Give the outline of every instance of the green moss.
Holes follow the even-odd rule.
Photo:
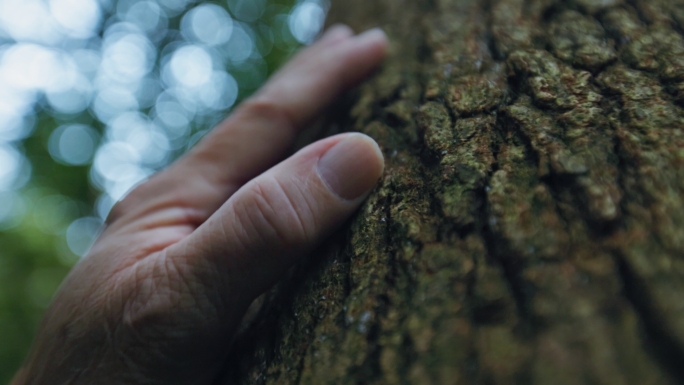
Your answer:
[[[596,71],[614,61],[617,56],[613,46],[613,42],[605,36],[605,33],[600,23],[592,17],[588,17],[574,11],[567,11],[560,14],[551,24],[549,28],[549,38],[554,54],[560,59],[569,64],[592,71]]]
[[[647,348],[644,341],[659,333],[667,337],[677,360],[684,345],[684,290],[679,283],[684,275],[684,208],[683,113],[679,97],[677,30],[679,13],[665,0],[642,1],[582,0],[523,0],[403,2],[379,0],[338,3],[338,15],[360,26],[381,21],[396,44],[385,68],[361,88],[345,128],[360,130],[376,137],[386,157],[386,176],[328,252],[316,255],[327,262],[284,283],[282,292],[293,304],[273,301],[261,320],[274,320],[270,326],[254,330],[268,343],[236,373],[237,383],[321,384],[664,384],[676,383],[662,358]],[[647,320],[658,320],[657,331]],[[254,379],[266,372],[267,380]]]

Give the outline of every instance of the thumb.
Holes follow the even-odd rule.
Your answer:
[[[384,165],[382,154],[374,140],[362,134],[342,134],[312,144],[242,187],[207,221],[191,235],[167,251],[167,258],[175,258],[187,266],[210,267],[222,282],[205,282],[210,287],[220,287],[229,302],[247,305],[257,296],[275,284],[288,269],[343,223],[358,207],[382,174]]]

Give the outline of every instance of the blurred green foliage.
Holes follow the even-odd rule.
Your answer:
[[[66,234],[69,225],[79,218],[98,215],[94,205],[103,191],[92,183],[91,165],[77,166],[66,165],[55,160],[48,150],[48,140],[57,127],[70,123],[79,123],[91,126],[105,136],[106,127],[90,109],[78,114],[64,115],[56,114],[40,99],[34,108],[35,126],[30,136],[13,144],[22,152],[32,166],[30,181],[16,191],[21,199],[9,203],[18,214],[8,222],[0,222],[0,383],[8,383],[27,353],[34,333],[51,298],[68,271],[80,259],[67,245]],[[272,29],[296,6],[296,0],[268,0],[265,11],[259,19],[247,23],[272,40]],[[272,72],[300,46],[290,35],[288,44],[274,44],[263,57],[268,73]],[[248,68],[236,66],[229,71],[240,86],[238,101],[249,95],[264,80],[250,81],[251,74]],[[189,122],[194,127],[184,140],[188,143],[197,139],[191,133],[207,129],[207,121],[216,122],[230,111],[222,111]],[[116,17],[117,1],[102,1],[104,12],[99,34],[105,29],[109,20]],[[167,34],[171,34],[178,29],[183,12],[169,18]],[[180,146],[168,157],[167,164],[185,151],[188,146]],[[189,1],[185,9],[189,10],[202,3]],[[154,46],[161,52],[165,44],[159,43]],[[228,9],[226,1],[214,3]]]

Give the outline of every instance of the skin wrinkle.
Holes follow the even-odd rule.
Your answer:
[[[290,134],[292,138],[299,132],[296,128],[308,123],[308,121],[297,122],[292,113],[282,106],[276,101],[268,99],[265,93],[261,93],[256,95],[253,99],[249,99],[246,103],[246,108],[245,113],[251,113],[255,116],[269,116],[270,118],[279,123],[274,125],[279,127],[279,131],[284,131]],[[273,115],[278,119],[272,119]]]
[[[140,249],[126,245],[126,250],[129,257],[117,259],[117,263],[110,273],[105,277],[105,280],[109,280],[113,277],[117,275],[126,275],[130,269],[135,269],[136,266],[151,256],[152,255],[144,250],[144,246]]]
[[[278,131],[283,131],[288,133],[293,137],[297,134],[299,130],[295,128],[300,126],[289,111],[273,100],[265,99],[262,92],[253,98],[248,99],[243,105],[242,113],[248,115],[261,117],[268,116],[270,121],[270,125],[278,127]]]
[[[115,228],[121,227],[133,223],[139,219],[144,219],[158,211],[163,211],[168,208],[195,211],[197,213],[191,213],[188,219],[193,223],[197,222],[201,223],[212,214],[205,209],[198,207],[193,201],[198,191],[220,190],[206,181],[193,181],[193,195],[188,196],[177,189],[178,182],[171,183],[170,187],[164,185],[173,179],[168,175],[175,171],[190,172],[190,170],[183,170],[183,166],[173,165],[169,169],[155,174],[130,193],[113,207],[107,219],[106,223]]]
[[[244,111],[248,111],[251,109],[256,109],[256,113],[262,114],[266,111],[277,116],[282,116],[278,123],[286,125],[288,128],[288,132],[295,132],[293,122],[296,122],[296,120],[287,109],[283,108],[279,105],[277,100],[264,99],[267,92],[262,92],[253,100],[255,101],[249,100],[244,104]],[[331,88],[336,91],[332,93],[338,93],[345,83],[349,81],[350,73],[354,73],[348,69],[344,69],[341,73],[342,82],[338,77],[323,77],[322,81],[332,82],[323,87],[329,90],[325,92],[330,93]],[[352,58],[348,54],[341,52],[337,52],[337,55],[342,57],[345,63],[344,68],[347,68],[348,61],[352,61]],[[216,165],[220,168],[214,158],[209,157],[206,162],[200,162],[206,165]],[[241,112],[237,112],[235,117],[231,118],[225,126],[230,127],[232,122],[240,117]],[[231,183],[236,186],[231,186],[231,191],[227,194],[226,198],[233,194],[238,187],[239,189],[238,183]],[[139,191],[145,190],[150,184],[150,183],[155,181],[155,176],[143,185]],[[128,200],[124,200],[124,202],[134,200],[135,195],[132,193]],[[192,154],[198,156],[201,160],[202,156],[202,151],[196,151],[197,154]],[[133,217],[130,220],[137,218],[138,216],[147,214],[147,212],[143,212]],[[334,55],[329,61],[338,61],[339,59]],[[302,62],[306,63],[310,61],[302,59]],[[349,47],[347,47],[345,51],[349,51]],[[150,210],[156,210],[153,206]],[[219,174],[225,175],[225,173],[221,172]],[[248,180],[247,176],[244,180]],[[121,207],[125,206],[125,202]],[[114,219],[117,218],[115,214]]]
[[[252,253],[248,254],[254,257],[259,257],[259,260],[245,262],[249,266],[264,266],[262,255],[272,253],[274,243],[282,245],[283,249],[287,250],[290,246],[292,241],[286,234],[287,230],[278,224],[276,219],[279,213],[275,208],[271,200],[270,190],[268,186],[272,185],[278,188],[279,195],[283,195],[287,201],[288,197],[283,192],[280,183],[266,183],[278,180],[275,178],[270,178],[263,183],[254,182],[253,185],[257,191],[249,195],[254,205],[250,205],[246,204],[244,208],[248,213],[247,218],[251,221],[250,225],[255,230],[251,233],[256,235],[263,242],[258,242],[259,246]],[[293,227],[297,228],[297,232],[301,230],[301,224],[296,214],[292,215],[293,210],[291,205],[288,200],[286,217],[294,220]],[[265,232],[269,233],[266,237],[261,234]],[[238,226],[243,223],[234,223]]]
[[[180,204],[177,204],[164,210],[160,210],[156,215],[152,216],[147,220],[140,222],[140,229],[147,230],[162,227],[170,227],[182,225],[187,226],[194,224],[191,229],[193,230],[208,219],[209,215],[204,212],[191,207]]]
[[[185,237],[180,235],[169,236],[172,228],[155,228],[155,229],[137,233],[135,238],[139,238],[142,240],[136,243],[140,244],[136,250],[130,252],[132,256],[129,259],[128,263],[124,263],[118,268],[113,270],[112,275],[116,275],[130,268],[134,268],[137,264],[154,255],[159,252],[163,251],[182,240]],[[158,242],[159,235],[165,235],[166,234],[168,239],[163,242]],[[184,226],[176,226],[176,228],[182,229]]]
[[[237,125],[240,118],[264,119],[266,116],[270,127],[278,127],[278,132],[286,132],[287,136],[282,140],[286,143],[293,140],[297,132],[293,123],[293,119],[288,112],[274,101],[262,99],[257,96],[245,101],[241,106],[239,112],[216,130],[211,133],[206,146],[197,149],[188,156],[193,156],[193,163],[201,164],[203,168],[209,165],[214,170],[206,175],[220,175],[216,178],[207,177],[206,180],[212,179],[209,185],[218,184],[218,191],[224,191],[222,200],[226,201],[246,183],[256,176],[256,172],[245,173],[242,168],[232,166],[230,172],[225,171],[225,165],[220,160],[227,147],[236,146],[241,148],[241,144],[236,142],[232,139],[222,147],[221,152],[216,152],[215,146],[211,146],[212,138],[232,129]],[[276,161],[282,159],[288,148],[282,148],[279,153],[271,157]]]
[[[104,310],[105,314],[117,314],[117,309],[121,306],[118,304],[125,304],[128,300],[127,291],[124,286],[128,284],[128,277],[122,277],[119,273],[112,278],[114,286],[111,291],[112,295],[104,295]],[[126,313],[122,313],[112,321],[115,325],[114,329],[116,334],[119,330],[119,326],[123,325],[123,315]],[[117,295],[117,298],[112,298],[113,295]]]
[[[169,342],[166,338],[160,339],[160,337],[152,338],[153,334],[150,334],[150,327],[156,335],[159,331],[154,331],[157,327],[155,322],[149,323],[147,320],[150,316],[155,317],[166,313],[165,309],[174,309],[173,300],[171,297],[170,286],[167,282],[155,283],[155,276],[148,278],[148,284],[151,280],[153,285],[166,289],[163,294],[156,291],[150,291],[150,295],[147,301],[140,305],[136,305],[137,310],[134,311],[142,315],[142,318],[137,322],[131,318],[139,318],[140,315],[130,317],[125,331],[128,342],[125,347],[127,351],[136,351],[138,348],[151,353],[153,352],[163,359],[170,360],[159,348],[164,346],[158,344],[160,341]],[[161,269],[167,269],[164,259],[160,259],[150,267],[157,272]],[[159,277],[166,278],[176,275],[170,274],[171,275],[159,274],[155,274]],[[149,304],[157,302],[151,313],[148,308]],[[153,347],[157,344],[157,348],[150,352],[148,347]],[[139,327],[135,325],[142,323]]]
[[[229,264],[220,264],[214,263],[210,260],[205,260],[209,267],[215,269],[217,274],[221,281],[218,285],[226,292],[231,292],[234,286],[232,276],[233,276],[232,271],[228,265]],[[230,239],[227,230],[224,220],[217,220],[217,231],[220,232],[222,237],[227,240],[229,239],[239,240],[239,237],[234,236]],[[216,255],[218,252],[218,246],[208,242],[202,242],[203,246],[208,248],[208,254]],[[192,246],[198,253],[202,250],[190,243],[185,243],[185,255],[194,255],[192,254],[187,254],[187,249]],[[222,301],[222,305],[227,306],[229,302],[225,300],[223,295],[218,295],[219,299]]]
[[[212,215],[209,213],[191,206],[190,202],[183,202],[181,199],[177,198],[168,201],[160,200],[151,204],[144,209],[137,213],[133,211],[134,215],[130,218],[122,218],[111,224],[108,227],[127,233],[134,233],[137,231],[159,227],[163,227],[168,224],[186,224],[196,228],[207,220]],[[142,217],[144,220],[135,221],[137,217]]]
[[[38,385],[63,382],[77,384],[209,384],[226,356],[235,331],[250,303],[277,280],[314,242],[348,218],[361,203],[336,200],[319,180],[315,166],[323,153],[347,136],[343,135],[311,144],[275,167],[275,163],[285,155],[303,124],[315,118],[342,90],[350,88],[377,66],[384,53],[387,38],[377,33],[361,38],[341,36],[350,33],[343,28],[333,40],[313,45],[275,76],[259,94],[236,109],[233,115],[172,166],[148,179],[114,207],[105,227],[89,253],[71,272],[55,297],[26,364],[11,385]],[[59,326],[69,323],[71,330],[59,343]],[[375,162],[383,163],[379,154]]]
[[[66,376],[72,378],[72,380],[67,380],[67,383],[71,383],[77,380],[83,375],[83,373],[91,368],[99,366],[106,356],[97,352],[90,352],[87,356],[88,361],[85,366],[82,363],[78,366],[73,366],[66,365],[70,373]],[[79,354],[72,341],[79,338],[88,337],[87,335],[80,335],[76,333],[70,333],[71,337],[61,343],[62,348],[56,356],[61,360],[58,365],[63,368],[69,357]],[[77,330],[78,325],[85,323],[91,323],[90,317],[87,314],[77,313],[73,315],[68,327],[71,330]],[[92,363],[97,362],[97,364]]]
[[[207,260],[207,263],[209,263],[215,267],[222,282],[221,285],[224,289],[226,293],[234,293],[236,289],[235,286],[235,280],[233,279],[234,273],[231,265],[226,263],[218,265]],[[229,227],[232,231],[232,237],[229,237],[226,226],[225,227],[226,222],[223,220],[218,220],[218,229],[227,242],[231,238],[234,242],[238,242],[240,247],[245,251],[245,245],[241,244],[243,237],[237,235],[235,227]],[[223,302],[227,309],[228,304],[232,302],[223,295],[218,296]],[[235,212],[231,210],[230,214],[233,220],[235,220]],[[213,249],[217,248],[217,245],[206,243]],[[210,254],[216,255],[217,250],[211,250]],[[185,243],[189,245],[191,243]]]
[[[200,263],[189,264],[184,261],[173,258],[162,258],[167,272],[166,277],[176,276],[180,278],[177,283],[178,287],[174,289],[170,284],[171,294],[175,294],[180,296],[184,293],[190,294],[183,300],[191,301],[193,305],[187,306],[191,308],[201,308],[203,313],[207,314],[210,310],[214,313],[214,317],[208,318],[218,318],[217,306],[211,304],[210,301],[202,301],[203,295],[208,298],[207,293],[219,292],[219,288],[214,288],[214,290],[207,290],[207,284],[198,280],[202,275],[197,273]],[[211,268],[205,270],[211,273]],[[202,303],[206,306],[197,306]],[[209,274],[213,277],[217,274]]]
[[[262,217],[260,221],[253,219],[253,215],[262,216],[261,210],[250,211],[249,209],[257,204],[252,205],[236,205],[233,210],[235,214],[234,219],[228,227],[232,227],[238,229],[242,229],[245,231],[238,233],[244,235],[238,238],[239,244],[243,245],[244,252],[239,255],[253,255],[261,251],[261,247],[267,238],[263,233],[274,231],[266,219]],[[256,223],[264,223],[268,225],[265,229],[258,228]],[[251,197],[248,199],[258,200],[259,196]],[[226,245],[232,244],[227,241]],[[259,241],[254,242],[255,238]]]
[[[145,298],[140,297],[144,294],[149,296],[149,294],[145,293],[144,289],[148,283],[148,279],[144,274],[140,280],[139,274],[141,269],[141,263],[137,263],[128,269],[133,271],[126,274],[126,276],[134,278],[132,280],[134,285],[133,289],[128,292],[123,302],[123,314],[122,318],[123,324],[129,326],[125,329],[135,330],[134,324],[135,316],[133,316],[139,311],[133,308],[140,306],[139,304],[143,304],[149,300],[149,297]]]
[[[297,208],[300,207],[289,193],[290,189],[284,186],[283,182],[277,176],[270,179],[273,183],[266,186],[273,186],[274,194],[264,194],[264,200],[269,206],[271,212],[274,218],[282,217],[279,213],[288,212],[285,222],[295,225],[295,231],[290,233],[289,229],[284,229],[281,224],[274,224],[275,220],[270,220],[269,223],[275,227],[281,241],[286,247],[292,244],[305,243],[309,232],[306,219]],[[293,233],[297,235],[302,235],[305,239],[303,240],[294,239],[289,239],[286,234]],[[282,197],[285,203],[281,205],[276,204],[280,201],[277,197]],[[296,192],[299,188],[296,182],[293,186]],[[271,201],[267,200],[269,196],[276,196]]]
[[[223,293],[232,293],[234,286],[230,269],[217,267],[207,266],[206,271],[210,272],[211,279],[197,281],[198,289],[193,296],[193,300],[197,303],[204,303],[200,300],[203,295],[210,297],[203,311],[206,313],[208,307],[218,320],[222,317],[227,317],[230,312],[231,307],[235,305],[234,301],[230,301]],[[197,265],[191,265],[192,271],[197,271]]]
[[[242,218],[249,215],[244,206],[239,205],[228,213],[229,218],[221,219],[218,220],[224,228],[224,234],[226,228],[232,230],[233,236],[228,238],[219,252],[214,251],[209,255],[224,255],[232,252],[234,258],[221,265],[226,266],[222,274],[237,278],[231,280],[229,290],[225,292],[230,294],[237,299],[232,302],[246,307],[251,301],[249,296],[253,291],[247,290],[239,283],[246,282],[254,282],[255,277],[251,276],[248,264],[250,262],[245,260],[245,256],[252,255],[259,255],[262,251],[255,246],[262,244],[261,240],[254,242],[254,237],[249,234],[261,235],[253,225],[252,220],[243,220]],[[206,242],[213,248],[218,248],[219,243]],[[234,250],[226,250],[224,245],[230,245],[234,246]],[[240,223],[240,226],[225,226],[227,223]],[[244,298],[248,298],[246,302],[250,302],[243,305]],[[210,234],[206,234],[207,241]]]
[[[312,224],[304,229],[305,238],[312,241],[316,238],[315,233],[315,229],[321,228],[319,225],[316,214],[317,210],[314,209],[314,204],[310,201],[310,197],[307,191],[313,191],[320,190],[317,182],[312,182],[312,178],[306,178],[303,183],[304,187],[302,187],[298,184],[294,185],[296,191],[299,195],[299,200],[305,203],[306,209],[300,216],[308,218],[304,222],[309,222]],[[314,188],[311,188],[313,184]]]
[[[170,266],[167,258],[165,258],[165,252],[163,251],[148,259],[150,274],[148,274],[151,288],[151,303],[157,304],[156,308],[162,311],[154,310],[152,314],[168,312],[181,304],[182,297],[178,295],[182,291],[178,290],[174,290],[174,284],[178,287],[185,286],[187,290],[189,287],[184,280],[185,277],[177,270],[175,265]],[[175,268],[171,271],[169,267]]]
[[[294,226],[300,231],[302,227],[297,215],[291,215],[293,210],[289,199],[282,189],[282,187],[275,177],[271,177],[262,182],[254,182],[251,186],[252,188],[249,195],[251,204],[245,204],[245,210],[252,214],[247,216],[252,222],[252,227],[261,231],[268,229],[274,238],[284,245],[288,245],[290,241],[282,228],[275,219],[283,212],[279,212],[273,202],[274,189],[276,190],[274,194],[283,196],[287,202],[285,215],[289,218],[295,218]],[[265,238],[263,242],[267,245],[272,242],[269,238]],[[257,225],[257,223],[264,223],[266,228],[262,225]],[[252,218],[258,218],[262,221],[252,219]],[[239,222],[233,225],[240,225]]]

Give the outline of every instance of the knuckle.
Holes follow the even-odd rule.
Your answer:
[[[115,203],[107,216],[105,223],[108,225],[110,225],[122,218],[125,214],[129,212],[131,208],[130,199],[128,199],[131,197],[127,197]]]
[[[146,196],[150,195],[150,192],[155,190],[155,185],[151,182],[159,178],[157,174],[139,184],[131,190],[127,192],[123,198],[114,204],[107,216],[106,222],[107,226],[112,224],[131,212],[139,206],[142,201],[144,201]]]
[[[294,122],[287,110],[280,104],[275,101],[259,96],[246,100],[240,107],[236,115],[239,116],[244,114],[247,118],[253,118],[253,117],[270,120],[276,123],[277,125],[290,128],[294,127]]]
[[[314,216],[310,205],[304,201],[304,196],[293,186],[285,186],[276,178],[269,178],[265,180],[254,181],[248,194],[249,200],[243,218],[256,233],[257,239],[267,237],[266,242],[276,242],[286,245],[296,245],[308,243],[313,240],[315,228]]]
[[[205,285],[197,280],[196,266],[184,263],[182,259],[170,258],[162,252],[146,259],[135,265],[130,275],[134,280],[124,298],[123,307],[121,315],[125,331],[151,343],[168,341],[158,341],[160,329],[173,330],[183,330],[173,336],[180,339],[190,338],[209,325],[213,316],[218,310],[217,305],[207,293]]]

